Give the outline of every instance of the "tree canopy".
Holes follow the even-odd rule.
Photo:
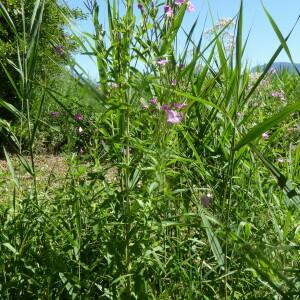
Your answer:
[[[64,16],[77,19],[84,17],[82,12],[78,9],[71,10],[67,7],[56,0],[46,0],[44,8],[42,23],[39,35],[39,39],[38,50],[35,58],[37,61],[35,72],[35,76],[39,79],[45,80],[53,85],[59,76],[54,76],[61,73],[61,67],[68,59],[73,52],[76,51],[77,46],[72,36],[66,29],[66,21]],[[5,0],[1,2],[9,15],[13,23],[20,38],[17,39],[3,14],[0,15],[0,98],[20,109],[21,104],[11,83],[7,75],[5,70],[8,71],[17,86],[20,81],[20,74],[12,64],[18,65],[18,50],[21,56],[26,54],[26,42],[29,36],[31,21],[35,6],[36,0]],[[13,116],[1,106],[0,113],[0,118],[8,119],[12,120]]]

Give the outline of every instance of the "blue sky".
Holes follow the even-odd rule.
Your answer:
[[[253,66],[267,62],[271,57],[280,43],[269,22],[264,12],[259,0],[244,0],[244,37],[250,30],[250,35],[245,55],[246,60]],[[235,16],[239,8],[240,0],[192,0],[197,10],[192,14],[187,13],[183,25],[186,29],[190,28],[194,21],[199,15],[198,35],[201,32],[206,18],[210,19],[209,7],[215,20],[222,18],[230,18]],[[286,36],[294,24],[300,12],[300,0],[264,0],[263,2],[279,27],[283,35]],[[289,47],[295,62],[300,62],[300,21],[288,42]],[[97,75],[95,64],[87,57],[77,55],[76,58],[79,64],[87,70],[91,78],[95,79]],[[66,2],[72,7],[79,7],[84,9],[84,0],[67,0]],[[87,20],[79,24],[79,28],[84,31],[93,32],[91,23]],[[286,55],[283,51],[278,57],[277,61],[289,61]],[[100,8],[104,0],[99,0]],[[206,26],[209,28],[209,21]],[[105,24],[105,19],[102,20]],[[179,39],[182,37],[179,34]]]

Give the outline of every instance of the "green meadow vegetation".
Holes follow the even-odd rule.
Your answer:
[[[266,7],[261,8],[278,38],[278,47],[263,69],[252,72],[243,54],[247,45],[247,28],[243,28],[243,0],[234,19],[216,21],[209,31],[197,32],[198,19],[187,31],[182,25],[184,18],[195,11],[194,3],[183,0],[154,1],[146,0],[107,1],[85,0],[87,13],[59,4],[54,0],[7,0],[0,2],[0,136],[1,140],[0,185],[0,299],[288,299],[300,299],[300,142],[300,75],[288,47],[288,40],[293,31],[284,37]],[[89,79],[84,65],[79,66],[72,56],[80,52],[94,59],[99,75],[98,83]],[[295,67],[294,72],[271,68],[281,51],[285,52]],[[81,32],[75,24],[78,19],[86,19],[93,23],[93,32]]]

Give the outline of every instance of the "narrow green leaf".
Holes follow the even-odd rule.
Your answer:
[[[25,117],[20,110],[19,111],[16,107],[0,98],[0,108],[1,106],[9,111],[15,116],[18,118],[25,118]]]
[[[269,13],[261,0],[260,1],[265,12],[272,27],[281,43],[281,44],[285,51],[290,61],[294,67],[294,68],[298,74],[299,76],[300,74],[300,72],[295,64],[293,60],[290,52],[286,42],[279,28],[272,17]]]
[[[242,42],[243,22],[243,1],[241,1],[238,19],[237,29],[236,46],[236,58],[237,70],[239,76],[241,71],[242,57],[242,53],[243,49]]]
[[[2,245],[6,247],[7,248],[16,255],[18,255],[18,251],[9,243],[3,243]]]
[[[280,112],[274,115],[270,118],[259,124],[250,130],[238,143],[236,147],[236,150],[248,144],[265,132],[274,126],[278,125],[281,122],[285,119],[292,113],[297,111],[300,110],[300,103],[299,101],[286,107]]]
[[[293,185],[276,167],[264,157],[264,155],[253,145],[251,145],[251,148],[256,154],[262,162],[269,170],[277,180],[278,184],[278,185],[283,191],[287,197],[286,202],[287,207],[291,209],[298,209],[300,212],[300,196],[299,192],[297,192]]]
[[[244,101],[248,100],[254,92],[260,83],[265,77],[267,73],[271,67],[275,60],[283,49],[283,44],[280,44],[280,45],[275,52],[265,67],[262,73],[255,83],[254,82],[253,86],[246,97]],[[300,18],[300,16],[299,16],[296,21],[293,27],[285,39],[284,38],[285,42],[289,39],[290,36],[298,22]]]
[[[12,20],[9,14],[4,6],[2,2],[0,2],[0,13],[4,18],[7,23],[15,35],[16,35],[17,39],[19,39],[18,31],[17,31],[13,21]]]
[[[27,172],[32,176],[34,176],[34,172],[32,168],[28,162],[25,158],[25,157],[22,156],[18,154],[19,155],[17,155],[21,163]]]
[[[1,61],[0,62],[0,63],[6,75],[9,80],[9,81],[13,87],[19,99],[21,100],[23,99],[21,93],[17,87],[16,83],[13,79],[13,78],[10,74],[10,73]]]
[[[38,110],[36,115],[34,124],[31,136],[31,140],[30,142],[31,146],[33,145],[35,137],[38,127],[41,115],[44,102],[45,98],[45,89],[40,97],[39,103]]]
[[[20,184],[18,179],[15,173],[13,165],[9,155],[4,146],[3,148],[6,159],[9,170],[13,181],[17,188],[20,188]]]
[[[217,237],[213,231],[209,221],[205,214],[201,212],[201,216],[202,220],[208,239],[210,245],[215,258],[219,266],[223,266],[225,263],[224,255],[222,250],[221,246]]]
[[[33,31],[34,24],[36,21],[36,17],[38,9],[40,5],[40,0],[36,0],[35,3],[34,8],[31,19],[30,30],[31,34]]]

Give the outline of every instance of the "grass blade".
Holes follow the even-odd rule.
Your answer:
[[[271,128],[277,125],[288,117],[292,113],[300,110],[300,102],[296,102],[296,103],[290,105],[286,107],[280,112],[274,115],[270,118],[259,124],[253,128],[240,140],[236,146],[236,150],[252,142],[252,141]]]

